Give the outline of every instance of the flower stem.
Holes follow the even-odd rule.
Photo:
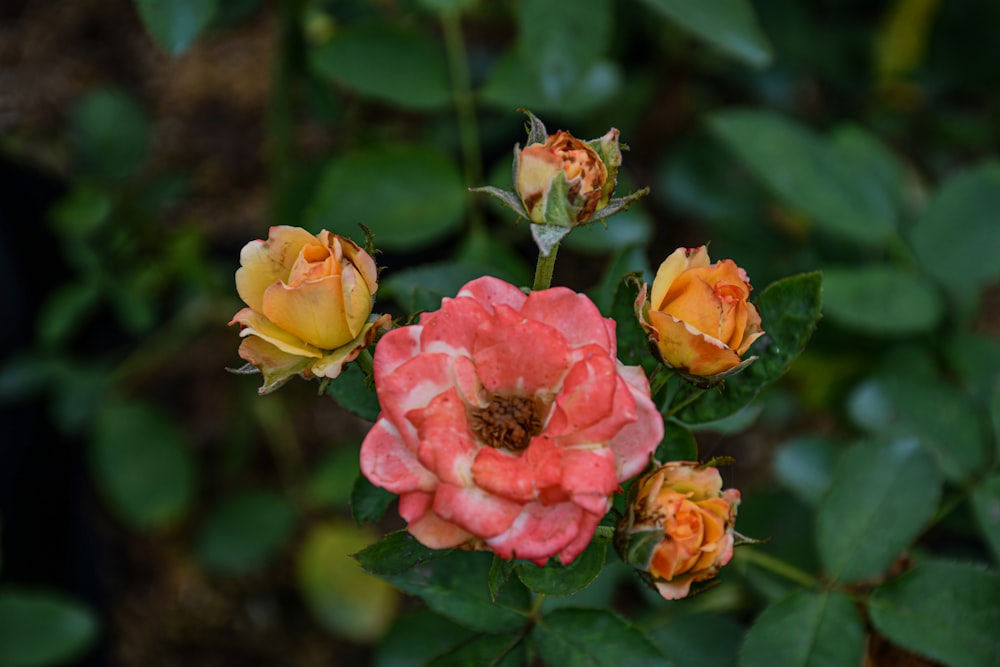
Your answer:
[[[462,153],[464,174],[467,187],[477,186],[482,183],[482,172],[477,120],[468,64],[459,14],[458,10],[442,10],[439,15],[442,27],[447,59],[451,77],[454,104],[458,122],[458,130]],[[485,231],[485,225],[479,208],[474,202],[474,198],[468,196],[468,212],[470,224],[473,231]]]
[[[355,361],[364,373],[367,379],[371,379],[373,376],[373,356],[369,349],[363,349]]]
[[[736,549],[736,555],[742,560],[753,564],[805,587],[814,588],[820,586],[820,581],[812,575],[780,559],[756,549],[746,548]]]
[[[700,398],[704,394],[706,390],[702,388],[694,388],[691,393],[678,403],[675,405],[671,405],[670,408],[663,413],[664,417],[670,417],[677,413]]]
[[[544,255],[540,252],[538,257],[532,289],[535,291],[549,288],[551,285],[554,267],[559,246],[559,244],[555,244],[551,249],[548,255]]]

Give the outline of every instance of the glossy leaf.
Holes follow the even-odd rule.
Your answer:
[[[835,472],[830,486],[820,506],[817,519],[817,544],[826,573],[835,580],[850,583],[880,576],[885,573],[928,523],[936,510],[942,484],[939,472],[930,455],[914,438],[880,442],[862,442],[845,451]]]
[[[383,22],[369,22],[341,28],[330,41],[312,47],[309,53],[310,64],[318,74],[359,93],[400,107],[430,110],[447,106],[452,101],[444,52],[439,44],[428,35]]]
[[[800,590],[765,609],[747,634],[740,652],[739,667],[855,667],[862,663],[865,643],[865,629],[862,620],[851,599],[841,593]]]
[[[735,413],[749,403],[761,389],[783,375],[803,350],[820,317],[822,276],[818,273],[808,273],[789,277],[775,282],[763,291],[756,302],[766,335],[751,347],[748,355],[757,355],[758,359],[737,375],[726,379],[720,388],[709,389],[702,397],[679,413],[678,418],[685,423],[692,424],[714,421]]]
[[[802,500],[812,506],[817,506],[830,485],[835,467],[841,454],[841,447],[836,441],[818,436],[804,436],[781,443],[774,460],[774,471],[780,482]]]
[[[60,594],[24,589],[5,588],[0,590],[0,664],[4,667],[42,667],[66,664],[74,658],[82,655],[98,638],[98,621],[91,610],[78,602]]]
[[[670,461],[698,461],[698,448],[694,435],[684,426],[676,422],[667,420],[664,425],[664,437],[655,454],[657,460],[662,463]]]
[[[534,77],[546,99],[557,103],[563,101],[568,92],[575,86],[589,68],[602,56],[609,46],[613,24],[612,3],[608,0],[547,0],[543,2],[531,1],[517,3],[519,45],[521,58],[527,65],[527,74]]]
[[[872,246],[882,246],[894,233],[896,218],[891,196],[873,188],[878,181],[878,173],[868,173],[873,167],[853,154],[838,151],[825,139],[796,123],[772,112],[755,110],[732,110],[713,114],[710,119],[710,128],[774,193],[788,205],[809,215],[818,226],[831,233],[854,242]]]
[[[334,634],[358,642],[371,642],[382,636],[393,619],[398,596],[395,590],[383,581],[359,571],[359,565],[350,555],[377,539],[376,533],[347,524],[330,522],[314,526],[304,540],[296,557],[296,579],[299,591],[314,616],[322,626]]]
[[[374,387],[369,387],[364,373],[356,363],[347,365],[338,377],[330,381],[326,387],[326,392],[342,407],[356,416],[371,422],[376,420],[380,411],[380,407]]]
[[[363,237],[358,222],[367,225],[374,235],[376,247],[385,250],[411,251],[439,240],[457,230],[461,224],[467,195],[461,176],[452,160],[431,148],[398,145],[384,148],[372,148],[338,157],[329,163],[320,177],[315,196],[306,214],[306,224],[314,233],[323,228],[353,238]]]
[[[547,93],[538,77],[524,75],[532,67],[530,59],[525,58],[519,49],[513,49],[500,56],[494,64],[488,79],[480,92],[482,101],[507,113],[513,108],[529,108],[538,113],[559,113],[579,116],[609,103],[620,91],[624,83],[625,77],[619,64],[610,60],[598,60],[579,75],[574,85],[561,91],[561,97],[555,98]],[[556,87],[563,85],[557,77],[554,81]]]
[[[946,181],[935,193],[920,219],[910,232],[914,250],[924,269],[945,284],[958,288],[975,288],[1000,278],[1000,264],[996,259],[996,250],[1000,245],[1000,227],[997,223],[996,213],[1000,208],[1000,163],[992,161],[961,173]]]
[[[350,504],[355,521],[359,524],[380,520],[388,508],[397,499],[397,495],[375,486],[366,478],[362,475],[358,475],[351,491],[350,498]]]
[[[373,667],[423,667],[434,657],[442,654],[476,636],[474,632],[455,623],[443,616],[422,609],[399,616],[388,632],[376,647]]]
[[[531,590],[542,595],[562,596],[571,595],[587,587],[600,573],[604,565],[608,543],[606,539],[595,538],[582,553],[566,567],[552,559],[544,568],[530,563],[521,563],[516,570],[518,577]]]
[[[974,488],[971,498],[973,511],[981,532],[991,551],[995,563],[1000,565],[1000,474],[996,474],[983,480]]]
[[[453,650],[446,653],[427,663],[427,667],[467,667],[473,665],[477,667],[524,667],[528,664],[523,639],[518,633],[514,635],[482,635],[470,639]]]
[[[382,540],[361,550],[354,555],[365,571],[373,575],[387,577],[402,574],[424,563],[441,558],[450,553],[450,550],[434,550],[421,545],[408,531],[400,530],[384,536]]]
[[[870,615],[872,623],[885,636],[898,645],[952,667],[981,667],[994,664],[1000,652],[1000,635],[995,631],[1000,625],[1000,574],[974,565],[937,560],[920,561],[911,571],[876,588],[870,599]]]
[[[703,613],[684,615],[671,613],[665,622],[647,630],[650,637],[669,656],[676,667],[699,667],[736,665],[737,655],[744,632],[743,626],[721,614]]]
[[[261,568],[269,562],[287,542],[295,526],[295,512],[290,502],[278,494],[270,491],[253,491],[231,496],[212,509],[201,528],[195,548],[198,559],[207,569],[223,574],[242,574]]]
[[[491,597],[488,582],[492,556],[485,553],[470,553],[455,551],[434,560],[426,561],[402,573],[383,577],[399,589],[422,598],[431,609],[448,617],[459,624],[480,632],[501,634],[514,631],[528,622],[527,611],[530,604],[530,594],[518,580],[510,578],[494,601]]]
[[[718,0],[709,4],[682,0],[645,0],[647,4],[686,30],[691,32],[720,50],[755,67],[764,67],[770,64],[772,57],[771,46],[758,24],[752,4],[749,0]]]
[[[928,331],[937,325],[944,313],[944,304],[940,294],[931,283],[919,275],[887,266],[829,268],[824,270],[824,314],[841,326],[874,335],[898,336]]]
[[[970,399],[943,380],[890,371],[882,373],[878,382],[895,414],[895,420],[891,423],[889,432],[914,436],[936,456],[940,469],[949,480],[960,482],[978,476],[991,460],[989,440],[983,430],[979,414]]]
[[[140,403],[118,403],[105,406],[99,415],[90,450],[90,462],[97,484],[115,514],[135,530],[147,530],[163,527],[178,520],[187,510],[192,498],[195,471],[193,462],[183,436],[172,422],[157,410]]]
[[[602,610],[578,609],[558,609],[542,617],[531,630],[530,637],[544,663],[548,665],[573,665],[577,667],[620,667],[624,665],[637,665],[671,667],[671,662],[645,634],[613,612]]]
[[[216,12],[217,0],[134,0],[145,28],[163,49],[173,56],[181,55],[208,25]]]

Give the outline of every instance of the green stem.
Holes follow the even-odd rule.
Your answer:
[[[814,588],[821,585],[819,580],[812,575],[782,560],[756,549],[744,547],[736,550],[736,555],[742,560],[753,564],[805,587]]]
[[[283,0],[279,7],[279,47],[274,69],[270,107],[268,111],[268,134],[270,138],[271,187],[272,191],[271,206],[271,219],[279,219],[284,204],[282,198],[295,167],[294,142],[294,132],[293,84],[297,53],[301,52],[299,28],[300,0]]]
[[[364,349],[355,360],[358,365],[362,370],[367,378],[373,378],[373,356],[369,349]]]
[[[555,244],[551,249],[547,256],[539,253],[532,290],[536,291],[549,288],[551,285],[556,258],[559,247],[559,244]]]
[[[546,594],[537,594],[537,597],[534,599],[532,607],[528,612],[528,616],[533,619],[537,619],[540,614],[540,609],[546,598]]]
[[[458,129],[463,159],[464,175],[467,187],[482,185],[483,180],[481,166],[482,162],[473,92],[471,88],[471,81],[461,25],[459,12],[446,10],[440,13],[440,17],[453,90],[453,100],[458,121]],[[473,231],[484,232],[486,227],[474,197],[467,197],[470,225]]]
[[[612,539],[614,535],[615,528],[611,526],[598,526],[595,530],[594,538],[608,539]]]
[[[691,393],[677,404],[670,406],[669,410],[663,413],[664,417],[670,417],[677,413],[700,398],[704,394],[706,390],[702,388],[694,388]]]

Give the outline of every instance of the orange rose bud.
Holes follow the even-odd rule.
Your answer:
[[[719,569],[731,560],[735,541],[734,525],[741,494],[735,489],[722,490],[722,480],[717,469],[692,462],[670,462],[639,479],[631,489],[628,513],[616,528],[615,545],[624,561],[641,571],[645,579],[667,600],[681,599],[689,594],[692,584],[715,577]]]
[[[325,230],[316,235],[298,227],[276,226],[270,229],[268,239],[249,242],[241,251],[241,267],[235,274],[237,290],[247,307],[236,313],[229,325],[240,323],[242,342],[239,353],[243,359],[263,373],[266,382],[259,393],[268,393],[296,374],[306,377],[337,377],[346,363],[357,357],[361,350],[372,343],[379,328],[389,328],[389,316],[372,316],[371,312],[378,279],[376,263],[368,253],[350,240]]]
[[[758,310],[748,300],[752,288],[746,273],[731,260],[725,259],[711,264],[706,246],[693,249],[679,248],[659,266],[647,301],[647,286],[643,286],[636,303],[636,314],[661,360],[690,378],[712,382],[720,380],[745,368],[755,357],[740,361],[753,342],[764,334]]]

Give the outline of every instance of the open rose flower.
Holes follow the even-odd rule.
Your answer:
[[[716,468],[689,462],[670,462],[637,481],[632,489],[629,512],[616,529],[616,545],[624,560],[645,573],[651,583],[666,600],[680,599],[689,594],[692,583],[713,578],[721,567],[731,560],[734,544],[734,524],[741,494],[735,489],[722,490],[722,480]]]
[[[422,314],[418,324],[393,330],[380,339],[374,358],[375,385],[383,412],[361,445],[361,470],[372,483],[400,495],[399,510],[411,533],[428,548],[489,549],[504,559],[523,558],[542,566],[552,555],[569,564],[586,547],[620,483],[639,473],[663,436],[663,421],[649,397],[649,385],[641,368],[623,366],[616,358],[615,327],[587,297],[560,287],[526,293],[496,278],[484,277],[466,284],[454,299],[444,299],[440,310]]]
[[[763,335],[760,317],[754,305],[747,301],[752,288],[744,270],[727,258],[711,264],[706,246],[693,249],[678,248],[661,264],[653,282],[648,303],[646,299],[647,288],[644,284],[636,303],[636,314],[663,362],[687,375],[714,381],[740,371],[755,358],[740,361],[754,341]]]
[[[350,240],[325,230],[316,235],[298,227],[274,226],[269,231],[268,239],[251,241],[241,251],[241,266],[235,276],[238,293],[248,307],[238,311],[229,324],[240,324],[243,340],[238,355],[263,373],[265,380],[260,392],[268,393],[297,373],[307,377],[337,377],[343,366],[373,342],[378,328],[388,328],[389,316],[371,317],[373,296],[377,288],[377,267],[370,255]]]

